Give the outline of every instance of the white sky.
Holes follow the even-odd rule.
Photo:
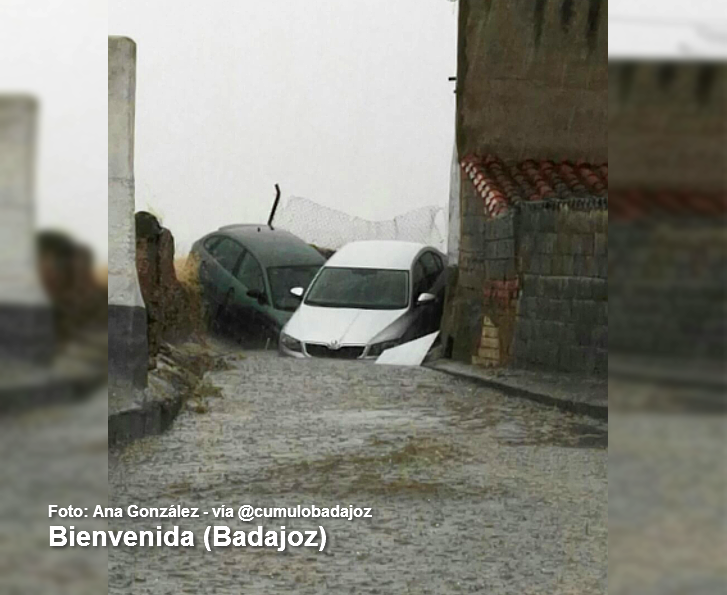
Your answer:
[[[139,44],[137,147],[137,207],[153,209],[173,231],[184,250],[200,234],[230,221],[263,221],[268,214],[275,182],[281,183],[284,197],[297,194],[366,218],[389,218],[418,206],[447,203],[454,121],[454,96],[448,79],[456,70],[456,5],[444,0],[263,0],[209,0],[203,4],[173,0],[109,0],[110,9],[103,0],[0,0],[0,38],[6,51],[0,52],[0,91],[31,92],[42,98],[37,200],[39,226],[60,228],[91,244],[103,260],[107,252],[107,70],[107,33],[131,35]],[[727,3],[722,0],[609,0],[609,43],[611,56],[727,57]]]
[[[201,4],[176,0],[114,0],[110,8],[110,34],[131,36],[138,43],[136,167],[137,207],[157,213],[174,234],[181,254],[202,234],[232,222],[264,222],[272,205],[275,182],[281,183],[283,197],[302,196],[348,213],[371,219],[386,219],[421,206],[448,204],[450,169],[454,137],[454,93],[448,77],[456,75],[457,6],[445,0],[335,0],[321,3],[308,0],[209,0]]]
[[[37,184],[37,221],[40,226],[63,230],[93,246],[99,259],[105,260],[107,252],[107,13],[106,2],[94,0],[0,0],[0,93],[15,92],[32,93],[40,99],[40,125],[38,143]]]
[[[679,58],[727,58],[727,2],[722,0],[621,0],[609,0],[609,57],[629,57],[636,56],[646,58],[670,57]]]
[[[171,0],[111,0],[110,33],[132,36],[139,44],[137,123],[137,207],[155,211],[175,233],[181,253],[200,235],[223,224],[241,221],[264,221],[271,205],[274,182],[281,183],[284,198],[296,194],[365,218],[386,219],[418,206],[448,204],[455,98],[447,78],[456,73],[456,5],[445,0],[265,0],[210,0],[202,5]],[[726,27],[724,0],[610,0],[610,48],[613,56],[724,55],[727,45],[713,42]]]

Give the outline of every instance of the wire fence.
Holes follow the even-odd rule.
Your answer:
[[[291,197],[281,206],[276,215],[274,224],[276,228],[284,229],[321,248],[336,250],[350,242],[364,240],[394,240],[418,242],[433,246],[443,251],[446,251],[446,216],[443,208],[434,206],[418,208],[389,220],[373,221],[349,215],[341,211],[326,207],[303,197]]]

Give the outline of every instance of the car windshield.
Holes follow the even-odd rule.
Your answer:
[[[320,268],[319,264],[313,266],[305,266],[273,267],[268,269],[268,276],[271,288],[273,303],[274,307],[279,310],[290,311],[295,311],[300,303],[300,299],[289,293],[291,289],[297,287],[307,288],[313,278]]]
[[[409,272],[402,270],[385,270],[358,268],[348,268],[326,267],[320,273],[306,297],[306,305],[342,308],[377,309],[387,310],[407,308],[409,300],[408,294]]]

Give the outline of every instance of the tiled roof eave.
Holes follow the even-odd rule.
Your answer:
[[[516,164],[507,163],[492,155],[483,158],[472,154],[461,161],[461,166],[470,179],[476,191],[483,200],[486,214],[490,217],[498,217],[508,212],[513,206],[537,203],[562,207],[567,206],[574,208],[608,208],[608,164],[594,165],[583,162],[560,162],[527,160]]]

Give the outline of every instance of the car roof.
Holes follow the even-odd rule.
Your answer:
[[[266,225],[241,224],[221,227],[218,231],[211,233],[206,237],[219,236],[228,237],[238,241],[250,252],[256,257],[263,267],[322,265],[326,259],[314,248],[298,237],[284,230],[272,229]]]
[[[333,267],[390,269],[403,270],[409,270],[420,252],[428,248],[436,252],[435,248],[419,243],[400,241],[378,241],[358,241],[347,244],[339,250],[327,261],[326,266]]]

